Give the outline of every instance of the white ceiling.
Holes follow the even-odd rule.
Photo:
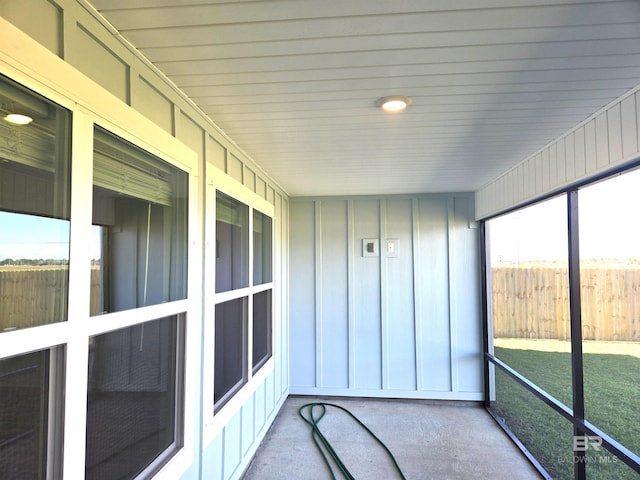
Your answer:
[[[472,191],[487,183],[640,82],[640,0],[591,0],[89,0],[106,19],[192,99],[224,131],[292,196]],[[395,94],[412,96],[413,104],[402,114],[384,114],[374,103],[380,97]]]

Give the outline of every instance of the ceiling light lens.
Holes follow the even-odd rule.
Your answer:
[[[411,98],[406,96],[390,96],[388,97],[382,97],[376,102],[378,106],[382,107],[382,109],[388,112],[398,112],[404,110],[407,106],[411,104]]]
[[[33,120],[32,118],[26,115],[15,113],[12,113],[5,115],[4,120],[10,123],[18,125],[26,125],[30,124]]]
[[[399,111],[405,109],[407,105],[404,101],[400,100],[393,100],[387,102],[383,104],[382,108],[387,111],[390,111],[394,112]]]

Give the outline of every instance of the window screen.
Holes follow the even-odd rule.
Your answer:
[[[253,348],[252,353],[254,374],[272,355],[272,289],[257,293],[253,297]]]
[[[145,469],[162,465],[180,446],[182,420],[179,414],[183,363],[181,321],[173,316],[136,325],[90,338],[89,349],[86,474],[86,480],[133,478]]]
[[[253,217],[253,284],[257,285],[271,282],[272,278],[272,221],[270,217],[254,209]]]
[[[216,201],[216,292],[222,292],[247,287],[249,283],[249,207],[242,203],[220,192],[217,192]]]
[[[93,210],[91,315],[119,311],[186,298],[187,278],[187,199],[188,174],[101,129],[95,128]]]
[[[216,409],[220,408],[247,380],[247,360],[247,298],[243,297],[215,305],[215,361],[214,384],[214,400]]]
[[[56,427],[56,420],[61,426],[63,407],[60,393],[62,385],[54,385],[50,374],[53,364],[62,372],[62,367],[59,363],[60,354],[54,350],[43,350],[0,360],[0,478],[18,480],[47,479],[47,470],[59,473],[60,451],[55,449],[61,444],[61,429]],[[51,407],[56,413],[56,419],[50,419],[48,411]]]

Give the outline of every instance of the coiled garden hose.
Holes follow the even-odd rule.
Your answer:
[[[318,427],[319,423],[324,416],[328,407],[334,407],[346,413],[374,438],[379,445],[385,450],[393,463],[402,480],[406,479],[397,461],[387,446],[361,421],[347,409],[338,405],[324,402],[314,402],[303,405],[299,408],[298,412],[300,416],[312,429],[312,438],[330,472],[332,479],[336,480],[336,476],[325,450],[341,472],[349,480],[355,480],[355,478],[347,468],[333,447]],[[320,409],[320,414],[316,417],[313,410],[317,407]],[[308,416],[304,415],[304,410],[308,410]]]

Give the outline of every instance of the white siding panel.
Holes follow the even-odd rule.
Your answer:
[[[224,172],[226,171],[226,151],[225,147],[220,144],[213,138],[209,135],[207,135],[206,142],[206,161],[215,167]]]
[[[224,441],[223,458],[223,471],[225,479],[229,478],[235,473],[239,466],[242,457],[241,452],[241,442],[242,438],[241,425],[241,412],[239,412],[232,417],[223,430]]]
[[[57,8],[53,2],[44,2],[40,0],[5,0],[0,3],[0,15],[29,35],[56,55],[62,56],[62,46],[60,41],[62,37],[60,29],[62,12]],[[34,21],[36,17],[38,21]]]
[[[176,137],[196,152],[200,161],[204,158],[204,130],[199,126],[190,118],[183,113],[181,113],[179,117],[179,122],[176,131]]]
[[[132,106],[169,133],[173,133],[173,106],[171,102],[157,90],[144,78],[139,78],[139,82],[137,83],[136,94],[132,100]]]
[[[542,181],[541,190],[544,191],[548,189],[550,185],[550,152],[551,148],[548,148],[542,151]]]
[[[380,233],[380,209],[378,200],[358,199],[353,201],[353,229],[354,235],[353,270],[353,282],[348,287],[354,291],[354,316],[353,320],[354,352],[353,372],[354,387],[358,389],[382,389],[381,314],[380,257],[363,257],[362,252],[362,239],[379,239]]]
[[[78,41],[82,43],[83,50],[82,54],[71,56],[74,66],[95,81],[101,85],[121,100],[125,102],[129,102],[129,68],[125,62],[90,33],[90,30],[78,25]]]
[[[558,148],[559,148],[557,144],[554,144],[549,147],[549,173],[548,184],[545,189],[549,189],[553,184],[554,179],[558,176]]]
[[[621,103],[622,155],[626,157],[631,155],[638,151],[638,121],[636,113],[636,95],[631,95],[624,99]]]
[[[595,120],[595,146],[596,168],[600,169],[609,164],[610,159],[609,152],[609,141],[608,137],[609,133],[609,125],[607,112],[602,112]]]
[[[243,184],[250,190],[254,192],[255,192],[256,182],[256,177],[255,172],[245,165],[244,167],[243,176]]]
[[[544,181],[543,178],[544,174],[543,157],[541,152],[540,154],[536,155],[536,193],[543,191],[543,185]]]
[[[265,381],[256,391],[253,397],[253,402],[244,406],[243,409],[250,409],[250,415],[248,418],[251,423],[250,427],[247,432],[250,436],[247,442],[247,449],[243,451],[243,455],[247,456],[249,447],[252,445],[255,440],[257,433],[261,431],[266,421],[266,407],[267,385],[267,381]],[[273,376],[269,376],[270,379]]]
[[[522,198],[526,198],[533,195],[534,189],[531,188],[531,183],[535,181],[535,177],[531,175],[530,168],[532,160],[531,158],[525,162],[523,162],[522,167],[520,174],[522,182]]]
[[[305,202],[292,205],[290,216],[291,234],[290,271],[293,294],[290,298],[291,315],[290,324],[291,337],[290,356],[295,360],[291,362],[291,383],[298,386],[311,387],[316,385],[315,372],[315,351],[316,347],[315,328],[315,212],[314,202]]]
[[[552,179],[552,186],[556,186],[558,182],[562,183],[566,182],[567,178],[566,148],[565,143],[567,138],[563,137],[556,142],[557,167],[555,175]]]
[[[290,263],[289,248],[289,237],[290,225],[289,201],[278,194],[279,203],[281,206],[281,218],[280,243],[281,259],[278,263],[278,268],[280,273],[279,280],[281,298],[279,304],[276,305],[276,311],[282,320],[276,327],[276,332],[280,332],[280,343],[275,345],[280,356],[281,362],[279,365],[280,371],[279,379],[280,383],[277,393],[283,397],[288,391],[289,385],[290,346],[289,342],[290,324],[291,319],[289,315],[290,311],[289,291],[290,285],[289,267]]]
[[[590,173],[596,170],[597,166],[597,152],[596,129],[596,120],[592,120],[585,125],[584,151],[585,163],[585,169],[584,173]]]
[[[221,480],[225,478],[223,469],[224,467],[223,457],[224,447],[224,436],[222,434],[217,436],[203,453],[202,460],[202,477],[213,480]]]
[[[482,390],[482,355],[478,352],[482,351],[482,331],[481,322],[469,322],[480,310],[480,295],[477,286],[480,281],[480,265],[477,246],[478,238],[478,230],[469,225],[470,214],[474,209],[468,197],[458,197],[453,199],[453,220],[454,224],[449,226],[449,231],[453,233],[450,249],[450,273],[451,304],[456,306],[451,318],[452,328],[452,352],[455,371],[453,377],[456,382],[453,386],[455,391],[468,392],[477,392]]]
[[[267,185],[265,181],[265,180],[258,176],[256,178],[256,193],[261,197],[267,199]]]
[[[423,374],[419,381],[420,389],[427,391],[451,391],[451,346],[449,313],[448,224],[448,203],[446,199],[420,199],[418,212],[420,229],[418,242],[419,262],[416,266],[416,281],[423,296],[423,306],[420,317],[415,320],[419,323],[422,336],[416,340],[420,343],[423,357],[418,359]]]
[[[256,407],[259,388],[254,395],[250,397],[240,410],[241,414],[241,451],[243,456],[245,456],[249,450],[253,442],[255,433],[255,429]]]
[[[527,196],[531,196],[535,195],[536,189],[536,161],[535,157],[531,157],[526,163],[525,174],[526,174],[525,181]]]
[[[518,202],[526,198],[528,192],[526,190],[526,181],[525,168],[527,168],[527,164],[523,163],[518,166],[516,170],[516,176],[515,180],[516,188],[516,196]],[[494,201],[498,199],[494,198]]]
[[[242,161],[233,154],[228,154],[227,159],[227,169],[226,173],[233,178],[239,182],[243,184],[243,165]]]
[[[322,387],[347,388],[349,375],[348,362],[348,263],[347,236],[347,203],[343,200],[323,200],[317,204],[320,208],[320,224],[316,224],[316,228],[320,235],[320,244],[316,250],[320,257],[321,272],[317,282],[320,287],[319,296],[316,301],[320,303],[320,316],[317,320],[320,326],[317,346],[319,350],[322,371],[319,383]]]
[[[640,92],[636,92],[634,96],[635,97],[636,109],[636,121],[637,135],[638,149],[640,152]],[[633,153],[637,153],[639,152],[635,152]]]
[[[585,175],[586,171],[586,155],[585,148],[586,126],[582,126],[575,131],[574,140],[574,146],[575,176],[576,179],[581,178]]]
[[[577,175],[576,174],[575,147],[575,138],[576,136],[573,132],[567,136],[565,140],[566,164],[566,176],[567,182],[571,182],[575,180]]]
[[[605,133],[605,137],[609,154],[607,164],[598,164],[599,169],[600,168],[606,167],[608,163],[615,163],[620,161],[623,157],[622,150],[622,136],[621,113],[621,105],[618,104],[611,107],[607,112],[607,130]]]
[[[264,404],[261,409],[262,410],[256,412],[256,425],[255,430],[256,434],[263,432],[267,426],[267,419],[269,414],[273,413],[278,400],[280,399],[280,392],[276,393],[275,386],[275,376],[270,374],[265,383],[265,395]]]
[[[414,298],[413,273],[414,263],[412,247],[412,210],[411,199],[391,199],[386,201],[385,230],[381,236],[381,249],[382,261],[386,268],[383,286],[384,290],[383,295],[384,308],[383,313],[383,332],[386,345],[385,368],[385,384],[388,389],[409,390],[416,390],[415,320],[414,315]],[[395,253],[388,253],[387,240],[395,241]]]

